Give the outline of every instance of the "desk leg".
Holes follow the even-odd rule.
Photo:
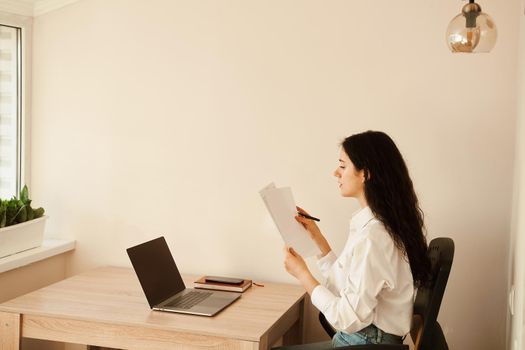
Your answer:
[[[282,341],[283,339],[283,346],[302,344],[303,342],[303,334],[304,312],[304,304],[305,300],[303,299],[300,304],[299,311],[299,317],[297,320],[288,330],[283,336]]]
[[[21,323],[20,314],[8,313],[4,312],[0,312],[0,350],[20,350],[20,329]]]

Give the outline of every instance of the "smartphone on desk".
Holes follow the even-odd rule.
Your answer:
[[[244,280],[239,278],[235,278],[216,276],[205,276],[205,282],[212,283],[220,283],[236,285],[242,284]]]

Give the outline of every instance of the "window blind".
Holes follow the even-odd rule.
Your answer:
[[[0,198],[5,199],[17,194],[20,188],[21,174],[21,71],[21,29],[4,25],[0,25]]]

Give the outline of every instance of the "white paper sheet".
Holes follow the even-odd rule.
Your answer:
[[[259,192],[268,210],[280,233],[285,243],[304,257],[309,257],[320,253],[318,248],[310,237],[307,231],[295,218],[297,211],[292,192],[290,187],[276,188],[275,184],[272,182]]]

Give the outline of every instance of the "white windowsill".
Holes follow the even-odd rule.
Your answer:
[[[15,254],[0,259],[0,273],[15,269],[32,263],[70,251],[75,248],[75,240],[55,239],[44,239],[42,246],[34,248]]]

